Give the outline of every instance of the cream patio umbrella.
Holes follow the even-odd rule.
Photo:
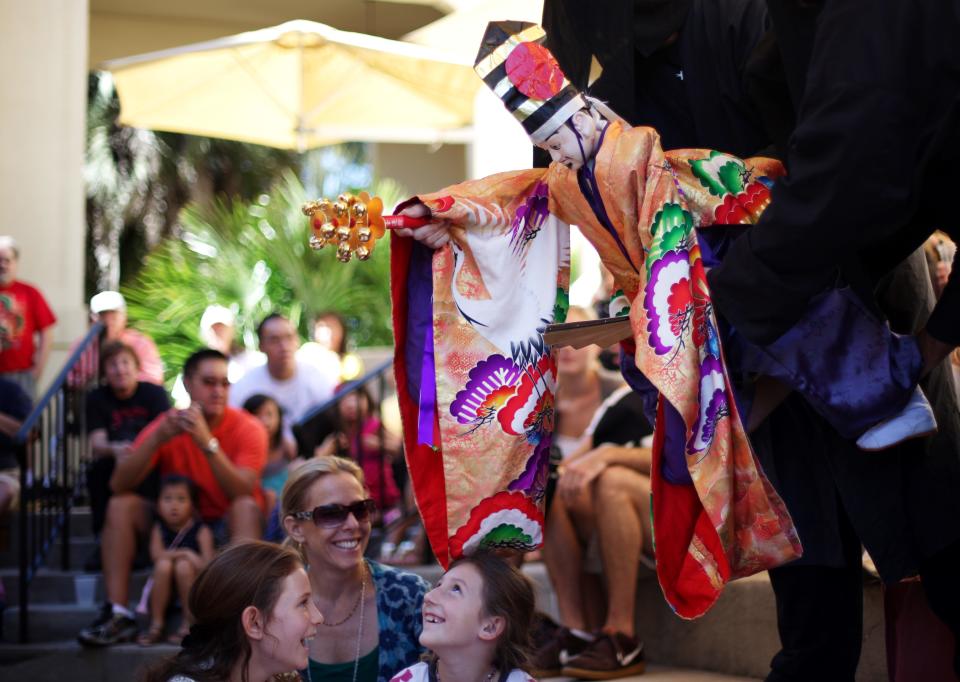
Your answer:
[[[113,75],[121,105],[120,123],[135,127],[231,139],[298,151],[343,141],[452,142],[469,140],[474,97],[481,83],[472,70],[472,62],[426,47],[336,29],[313,21],[295,20],[273,27],[215,40],[107,62],[102,66]]]

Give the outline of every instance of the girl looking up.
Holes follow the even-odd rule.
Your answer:
[[[428,659],[405,669],[393,677],[392,682],[535,682],[521,668],[525,665],[535,602],[532,584],[521,572],[502,559],[490,553],[482,551],[455,561],[433,589],[425,595],[423,606],[423,629],[419,641],[432,652]]]

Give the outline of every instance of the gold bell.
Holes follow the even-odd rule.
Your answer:
[[[309,239],[309,244],[312,249],[317,250],[324,248],[326,244],[326,240],[323,238],[316,235],[311,235]]]
[[[370,228],[366,226],[361,227],[357,228],[357,235],[359,242],[364,243],[369,242],[372,236],[372,232]]]
[[[352,253],[349,244],[345,242],[341,242],[338,246],[337,251],[337,257],[340,262],[346,263],[351,260]]]
[[[342,225],[336,228],[336,236],[338,241],[342,243],[346,242],[350,237],[350,227],[346,225]]]
[[[358,246],[355,252],[358,259],[362,261],[368,260],[372,252],[365,246]]]
[[[365,204],[361,202],[356,202],[358,203],[353,204],[351,208],[353,217],[358,221],[363,221],[367,216],[367,208]]]
[[[333,239],[335,235],[336,228],[331,222],[326,222],[321,225],[320,236],[325,240],[329,241]]]
[[[343,201],[339,201],[333,205],[335,215],[339,219],[347,219],[349,215],[349,205]]]

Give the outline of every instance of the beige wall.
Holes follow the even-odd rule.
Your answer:
[[[84,235],[84,195],[81,175],[84,151],[86,98],[87,0],[0,0],[0,63],[6,65],[0,83],[0,204],[3,208],[0,232],[13,235],[21,244],[20,277],[39,286],[57,315],[55,355],[50,360],[43,385],[62,364],[68,344],[86,328],[83,301]]]
[[[431,192],[451,184],[461,182],[467,177],[467,147],[462,144],[446,144],[436,147],[419,144],[380,143],[371,146],[375,176],[379,178],[394,178],[411,194]]]

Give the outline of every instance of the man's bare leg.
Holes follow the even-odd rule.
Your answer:
[[[129,582],[136,551],[138,535],[145,535],[150,527],[149,502],[132,492],[112,496],[108,504],[105,523],[101,536],[101,553],[106,595],[108,602],[127,608],[129,601]]]
[[[647,477],[631,469],[615,466],[607,469],[599,476],[595,484],[597,529],[607,582],[608,600],[607,618],[603,628],[604,632],[618,632],[631,637],[635,637],[635,616],[637,579],[639,560],[645,544],[649,547],[650,542],[649,521],[645,523],[642,517],[649,514],[650,482]]]

